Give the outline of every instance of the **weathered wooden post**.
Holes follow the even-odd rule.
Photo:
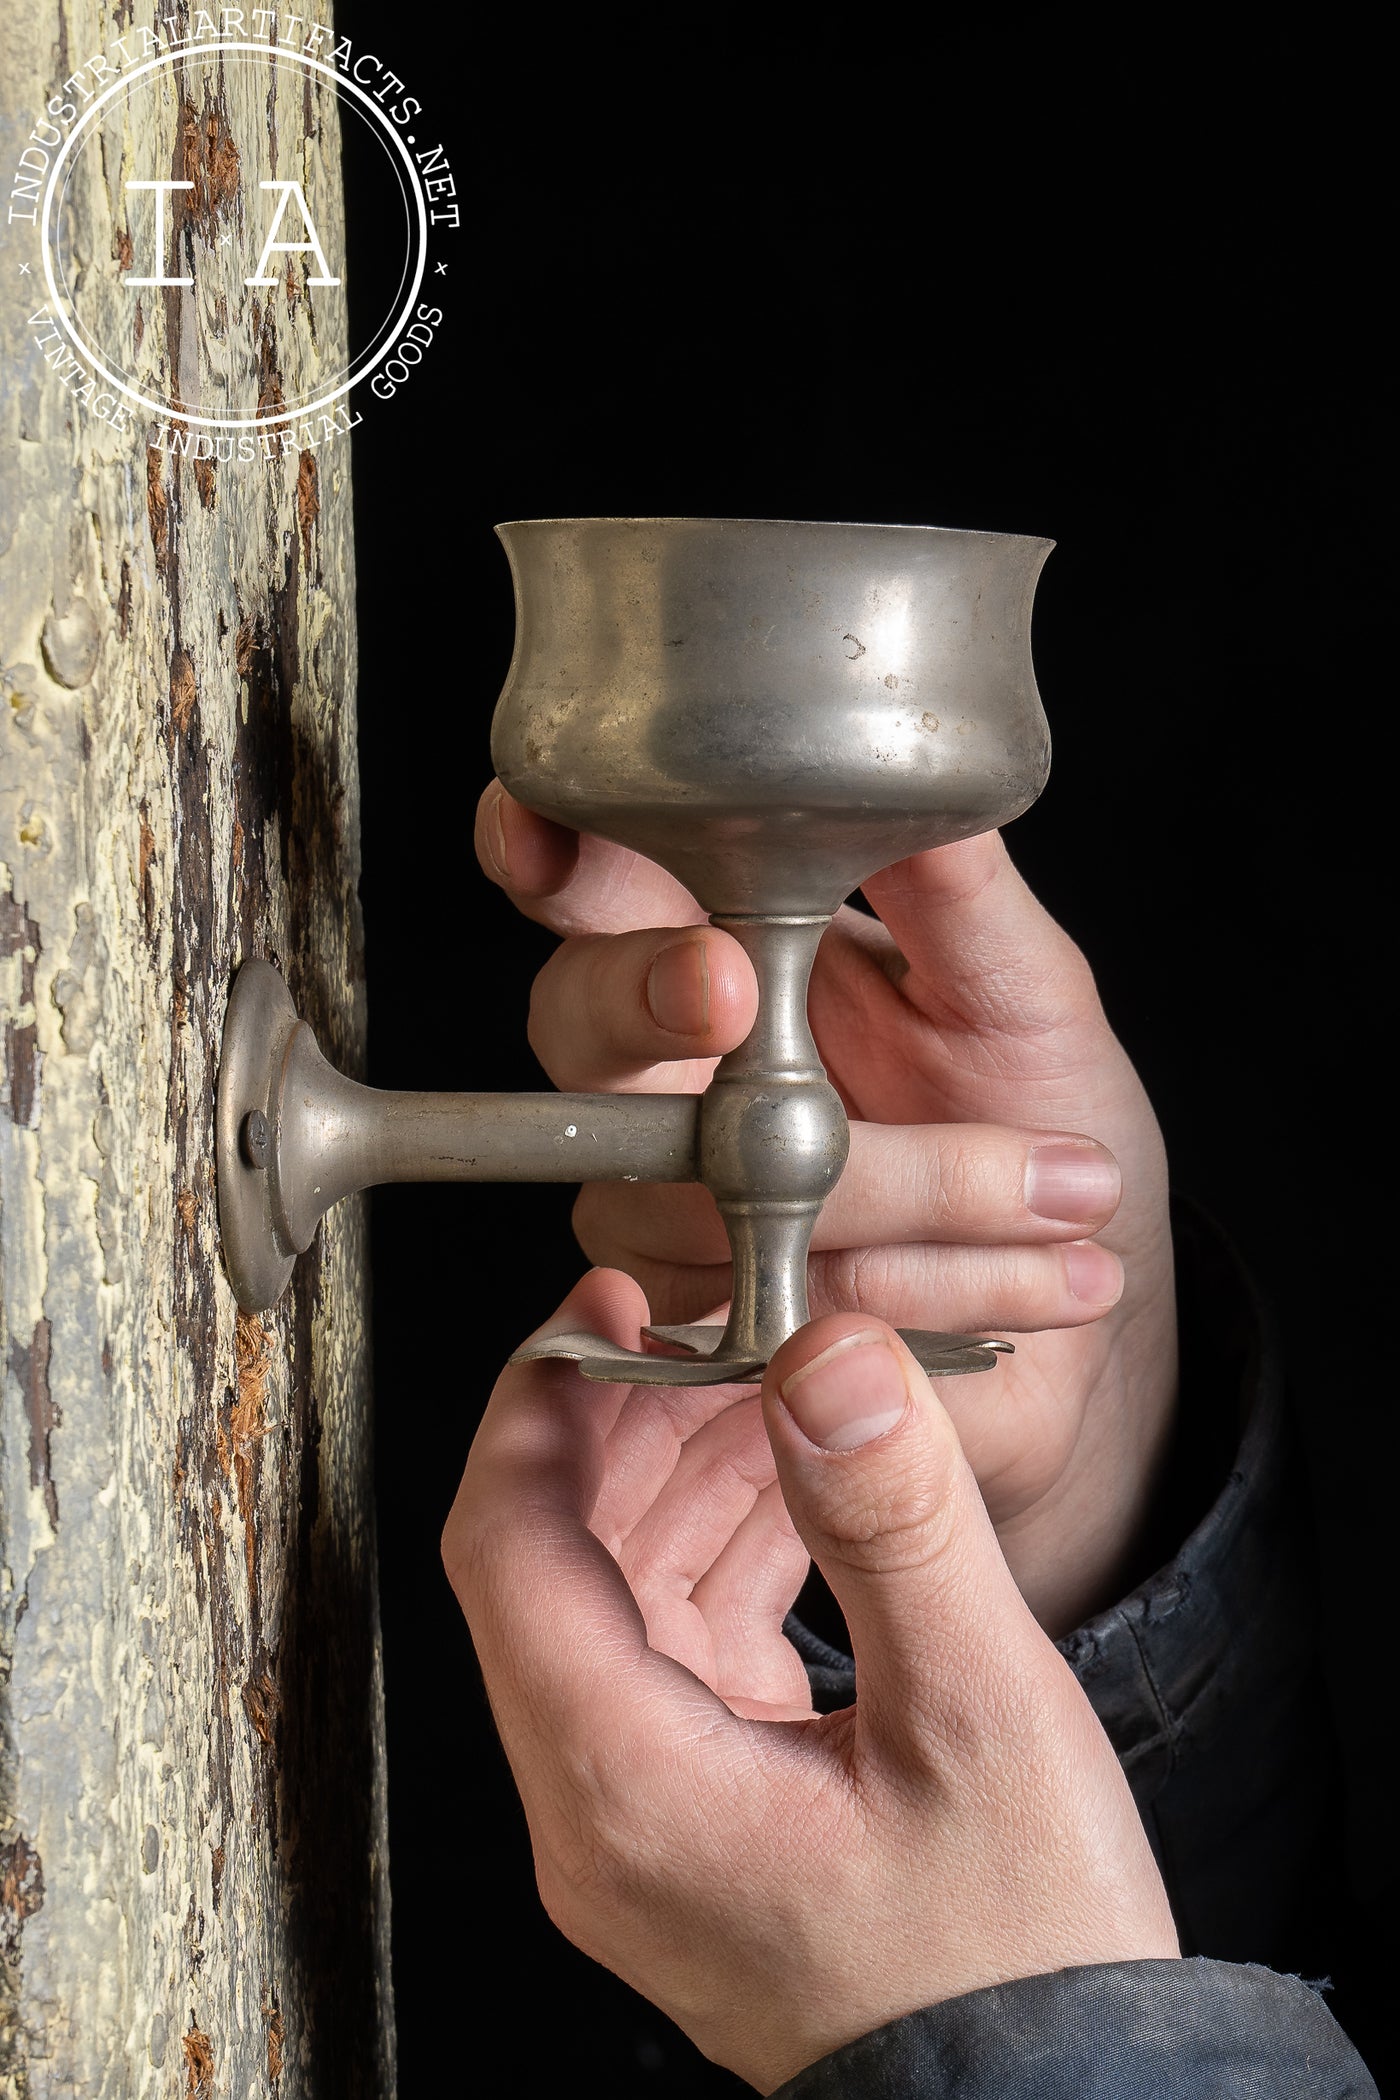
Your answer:
[[[154,449],[159,418],[107,409],[61,331],[46,328],[39,236],[21,180],[0,270],[3,483],[0,756],[0,1673],[0,2095],[389,2096],[393,2082],[381,1692],[374,1557],[363,1210],[341,1204],[273,1314],[238,1314],[218,1254],[211,1132],[221,1020],[232,970],[248,954],[272,955],[335,1060],[354,1070],[363,1050],[349,439],[279,445],[253,462]],[[153,287],[123,353],[189,405],[211,398],[239,347],[213,284],[219,250],[254,243],[266,179],[295,175],[327,255],[344,250],[335,90],[274,63],[221,67],[194,47],[105,126],[102,150],[71,156],[63,208],[88,315],[125,329],[138,225],[130,181],[163,178],[169,255],[209,259],[193,283]],[[44,172],[55,151],[48,99],[133,19],[88,0],[21,1],[0,18],[5,169]],[[344,358],[343,308],[316,287],[316,256],[284,253],[255,321],[259,400],[274,407]]]

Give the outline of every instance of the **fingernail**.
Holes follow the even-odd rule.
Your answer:
[[[846,1451],[860,1447],[888,1431],[903,1415],[910,1399],[902,1367],[882,1333],[865,1330],[839,1340],[788,1377],[781,1386],[782,1399],[802,1434],[812,1443],[828,1451]]]
[[[487,835],[488,848],[500,874],[504,879],[509,877],[509,858],[503,816],[505,792],[499,785],[492,798],[488,816]]]
[[[710,1013],[710,983],[706,944],[702,939],[690,938],[669,945],[655,957],[646,983],[646,1001],[653,1018],[667,1032],[682,1035],[700,1035],[708,1032]]]
[[[1025,1180],[1024,1199],[1029,1210],[1048,1220],[1083,1222],[1112,1210],[1119,1194],[1120,1176],[1116,1162],[1098,1146],[1061,1143],[1038,1144],[1029,1154]]]
[[[1064,1250],[1067,1277],[1071,1293],[1082,1302],[1096,1307],[1115,1304],[1122,1292],[1123,1278],[1121,1265],[1114,1254],[1092,1242],[1070,1244]]]

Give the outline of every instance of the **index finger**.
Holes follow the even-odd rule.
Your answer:
[[[562,935],[617,933],[647,927],[680,926],[705,923],[707,916],[684,886],[650,860],[611,841],[570,830],[543,817],[514,799],[497,779],[492,781],[480,797],[475,824],[475,849],[484,873],[508,894],[522,914]]]

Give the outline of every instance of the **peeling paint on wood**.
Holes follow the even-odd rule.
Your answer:
[[[58,1503],[52,1472],[51,1435],[62,1419],[61,1411],[53,1397],[49,1382],[49,1361],[52,1325],[46,1316],[36,1322],[28,1348],[13,1340],[9,1348],[9,1367],[19,1387],[29,1430],[28,1457],[30,1486],[40,1491],[52,1530],[58,1529]]]
[[[374,1575],[362,1206],[338,1205],[276,1311],[252,1320],[235,1309],[218,1250],[211,1150],[217,1051],[229,983],[245,955],[272,956],[335,1063],[357,1070],[364,1037],[348,453],[219,468],[155,451],[87,416],[49,376],[26,333],[25,279],[0,279],[4,515],[19,525],[0,551],[5,705],[0,706],[0,1960],[0,2100],[81,2092],[93,2100],[362,2100],[393,2092],[380,1664]],[[239,217],[240,193],[294,158],[322,232],[341,227],[334,101],[256,84],[266,162],[253,166],[234,102],[255,84],[190,55],[150,158],[195,189],[174,193],[174,233],[203,241]],[[104,45],[109,18],[90,0],[0,12],[0,91],[7,123],[25,133],[75,58]],[[296,281],[267,288],[257,327],[258,390],[272,403],[342,351]],[[219,315],[172,293],[140,313],[133,349],[202,385]],[[73,178],[92,271],[113,284],[132,260],[118,168],[90,157]]]

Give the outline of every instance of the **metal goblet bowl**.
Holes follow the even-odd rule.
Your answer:
[[[1050,749],[1030,659],[1030,604],[1049,541],[927,527],[747,520],[593,519],[524,521],[498,527],[515,578],[516,645],[491,732],[495,770],[514,797],[550,819],[618,842],[665,866],[751,955],[760,988],[758,1021],[700,1096],[389,1094],[358,1086],[328,1067],[270,964],[246,963],[231,993],[221,1068],[217,1134],[221,1225],[234,1290],[249,1309],[274,1302],[325,1209],[342,1195],[377,1182],[414,1179],[699,1180],[711,1191],[730,1236],[734,1285],[725,1325],[652,1326],[637,1352],[589,1334],[542,1336],[512,1359],[570,1358],[590,1377],[660,1383],[750,1382],[807,1315],[806,1260],[814,1223],[848,1156],[847,1117],[823,1070],[806,1016],[806,985],[823,930],[844,898],[874,872],[902,857],[1003,825],[1027,808],[1045,783]],[[989,1368],[1007,1343],[922,1330],[900,1330],[927,1370],[941,1374]]]
[[[1049,739],[1031,665],[1029,615],[1049,541],[924,527],[738,520],[602,519],[520,522],[498,527],[516,582],[517,642],[492,729],[495,770],[516,799],[562,823],[627,844],[676,874],[711,914],[829,913],[870,874],[909,854],[1001,826],[1028,808],[1048,775]]]

